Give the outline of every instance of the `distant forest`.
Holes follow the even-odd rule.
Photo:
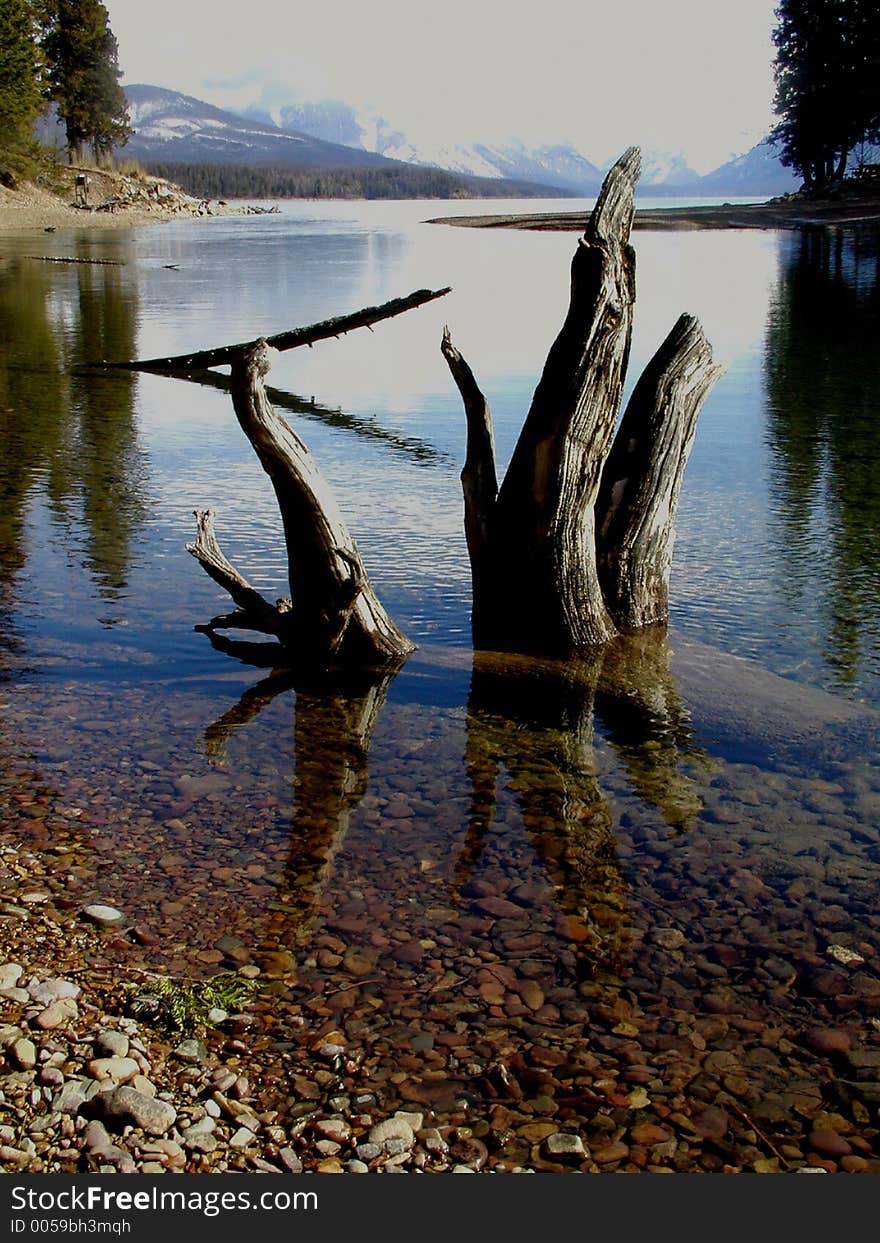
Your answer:
[[[300,169],[191,162],[143,160],[143,165],[149,173],[172,181],[194,196],[205,199],[275,199],[279,198],[362,199],[435,198],[442,199],[573,196],[574,192],[513,180],[493,180],[454,174],[439,169],[401,164],[388,168]]]

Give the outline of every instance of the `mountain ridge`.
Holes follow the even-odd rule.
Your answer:
[[[595,196],[606,170],[570,143],[546,143],[531,147],[516,138],[507,143],[411,141],[405,131],[374,112],[359,111],[345,101],[327,100],[285,105],[272,113],[254,106],[235,113],[169,88],[136,83],[125,88],[134,132],[125,151],[140,160],[168,163],[197,162],[347,170],[434,169],[459,177],[484,179],[483,192],[499,194],[503,182],[522,183],[524,194]],[[768,138],[701,177],[688,165],[684,152],[643,151],[643,173],[639,190],[656,195],[745,196],[776,196],[796,190],[800,184],[774,153]],[[481,193],[481,186],[472,186],[470,193]]]

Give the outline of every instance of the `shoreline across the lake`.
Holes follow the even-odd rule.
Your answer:
[[[26,182],[14,190],[0,185],[0,235],[12,232],[77,228],[122,228],[158,223],[177,218],[251,214],[259,211],[241,202],[209,201],[195,198],[163,179],[142,175],[131,177],[102,170],[89,170],[88,202],[80,206],[75,201],[72,175],[69,198],[41,186]]]
[[[817,226],[861,225],[880,226],[880,196],[875,194],[835,200],[812,200],[798,196],[755,204],[732,204],[636,209],[633,228],[638,229],[734,229],[751,228],[772,229]],[[580,231],[584,224],[584,210],[576,212],[561,212],[508,215],[483,215],[436,217],[425,222],[475,228],[511,228],[539,231]]]

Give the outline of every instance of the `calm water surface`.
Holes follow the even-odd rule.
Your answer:
[[[573,235],[454,229],[421,223],[449,204],[295,204],[276,216],[224,218],[124,232],[15,235],[0,241],[0,648],[7,850],[66,842],[71,896],[113,901],[160,939],[138,952],[157,969],[207,970],[224,960],[232,936],[244,957],[291,951],[299,982],[275,996],[281,1027],[306,995],[326,998],[317,1015],[366,1048],[365,1080],[445,1110],[468,1091],[479,1109],[482,1079],[439,1058],[434,1040],[441,1029],[493,1046],[592,1039],[583,996],[616,997],[631,1020],[698,1025],[722,1013],[795,1034],[807,1021],[848,1022],[854,1042],[876,1038],[880,779],[873,712],[880,708],[880,509],[877,237],[858,233],[637,232],[638,293],[630,383],[683,309],[698,315],[727,370],[705,405],[682,495],[672,592],[674,637],[621,645],[590,666],[473,657],[468,641],[469,577],[461,521],[463,417],[438,346],[446,322],[491,401],[502,470],[565,307]],[[185,551],[195,508],[214,507],[224,551],[266,593],[286,594],[280,523],[269,488],[219,386],[88,369],[102,360],[176,353],[273,333],[423,288],[450,284],[449,297],[375,329],[280,357],[269,381],[334,487],[382,599],[421,650],[388,685],[297,690],[214,651],[192,627],[225,608],[225,600]],[[808,1077],[817,1112],[822,1071],[737,1054],[742,1102]],[[42,263],[45,254],[111,259],[101,266]],[[847,969],[827,954],[835,944],[856,948],[861,963]],[[490,965],[506,982],[497,996],[478,975]],[[524,981],[538,983],[541,1004],[519,1003]],[[657,1080],[655,1100],[680,1091]]]

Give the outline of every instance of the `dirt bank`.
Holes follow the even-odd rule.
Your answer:
[[[761,228],[766,229],[795,228],[808,225],[863,225],[880,226],[880,194],[833,201],[817,201],[796,197],[759,204],[738,205],[724,204],[707,206],[637,209],[633,228],[638,229],[704,229]],[[585,221],[584,211],[575,212],[439,217],[426,222],[477,228],[512,228],[543,231],[582,231]]]
[[[103,228],[130,227],[182,217],[249,214],[260,210],[241,204],[202,200],[192,197],[168,181],[145,174],[127,175],[119,172],[71,167],[59,170],[58,194],[42,185],[25,183],[13,190],[0,185],[0,233],[23,230],[69,228],[74,227]],[[89,177],[87,204],[76,204],[75,179],[78,172]]]

